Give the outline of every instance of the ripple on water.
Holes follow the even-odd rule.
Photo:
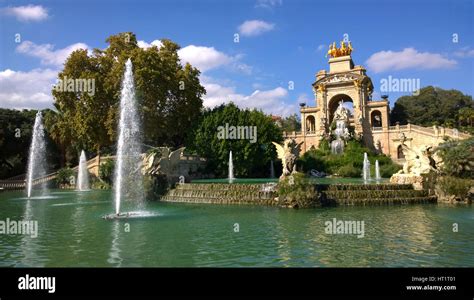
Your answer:
[[[124,211],[135,213],[139,217],[113,221],[104,221],[100,217],[114,211],[111,192],[92,191],[84,194],[77,193],[53,194],[59,201],[11,201],[23,196],[19,193],[0,193],[0,220],[11,219],[34,219],[38,221],[39,233],[37,238],[0,235],[0,266],[216,266],[220,267],[253,266],[267,267],[272,266],[358,267],[474,266],[474,225],[472,221],[473,211],[471,207],[446,207],[435,205],[423,205],[376,207],[338,207],[323,209],[296,210],[249,206],[187,205],[149,202],[141,210],[131,205],[124,205]],[[363,239],[353,235],[331,235],[325,233],[325,222],[333,219],[365,221],[365,233]],[[453,234],[452,227],[453,222],[459,223],[459,232]],[[235,224],[239,225],[239,230],[235,231]]]

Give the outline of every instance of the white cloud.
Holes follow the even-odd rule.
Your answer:
[[[380,51],[370,56],[366,63],[369,69],[376,73],[392,70],[398,70],[414,68],[415,69],[441,69],[454,67],[457,63],[456,61],[442,56],[441,54],[425,52],[419,52],[413,48],[406,48],[399,52],[389,51]]]
[[[50,69],[35,69],[27,72],[15,71],[8,69],[0,72],[0,107],[5,108],[20,109],[29,108],[27,109],[38,108],[52,107],[53,100],[51,93],[52,86],[56,81],[58,72]]]
[[[228,64],[232,62],[232,58],[225,54],[216,50],[214,47],[208,47],[200,46],[190,45],[185,47],[178,50],[178,54],[183,63],[189,62],[193,66],[198,68],[202,72]]]
[[[224,53],[217,50],[213,47],[197,46],[193,45],[189,45],[179,50],[178,54],[182,62],[185,63],[189,62],[193,66],[197,68],[202,72],[206,72],[206,71],[224,66],[228,67],[233,70],[244,74],[249,75],[253,72],[253,67],[239,61],[243,58],[243,55],[230,56]]]
[[[463,58],[474,57],[474,49],[470,49],[470,47],[464,47],[457,51],[453,54],[458,57]]]
[[[238,29],[241,35],[246,36],[256,36],[269,31],[273,30],[275,26],[275,24],[264,22],[266,21],[258,20],[247,20],[238,27]]]
[[[299,95],[297,99],[298,104],[301,103],[305,103],[307,105],[311,105],[311,100],[306,93],[303,93]]]
[[[69,55],[74,51],[78,49],[85,49],[89,50],[89,48],[86,44],[82,43],[77,43],[73,44],[61,49],[54,50],[54,45],[48,44],[44,44],[38,45],[30,41],[25,41],[18,46],[17,45],[16,51],[23,54],[24,54],[41,59],[41,64],[45,65],[49,65],[60,66],[64,63]]]
[[[263,8],[270,9],[277,6],[281,6],[282,4],[282,0],[257,0],[255,7],[258,8]]]
[[[44,20],[48,18],[48,12],[45,8],[40,5],[28,5],[26,6],[8,7],[1,9],[3,14],[12,16],[16,17],[18,21],[24,22],[35,21],[40,21]]]
[[[327,48],[327,46],[323,44],[322,44],[317,47],[317,51],[321,51],[326,48]]]
[[[139,40],[137,43],[140,48],[148,49],[149,48],[153,46],[157,46],[155,47],[159,48],[163,45],[161,41],[159,40],[155,40],[150,43],[148,43],[142,40]]]
[[[7,69],[0,72],[0,107],[20,109],[27,108],[39,108],[52,107],[53,99],[51,93],[52,85],[55,84],[58,74],[58,70],[73,51],[81,48],[89,50],[89,47],[83,43],[75,43],[64,48],[55,50],[53,45],[49,44],[44,44],[38,45],[30,41],[25,41],[15,48],[17,52],[40,59],[41,65],[48,65],[54,67],[51,69],[34,69],[26,72]]]
[[[216,83],[206,82],[203,79],[202,83],[207,92],[203,98],[205,107],[214,107],[224,103],[232,102],[241,108],[260,109],[269,114],[287,116],[298,110],[295,104],[288,104],[284,101],[288,95],[288,91],[280,86],[270,90],[256,90],[249,95],[240,94],[236,92],[234,87],[224,86]]]

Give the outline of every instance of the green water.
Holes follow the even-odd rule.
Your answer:
[[[38,221],[39,230],[37,238],[20,235],[0,235],[0,266],[61,266],[104,266],[108,267],[145,266],[318,266],[326,267],[351,266],[469,266],[474,267],[474,212],[471,206],[460,207],[437,205],[393,206],[381,207],[338,207],[321,209],[297,210],[250,206],[221,206],[186,204],[167,204],[156,202],[149,202],[141,209],[150,213],[150,217],[124,220],[102,220],[101,216],[114,212],[111,191],[94,191],[82,193],[71,191],[51,191],[51,198],[25,200],[23,192],[0,192],[0,220],[19,220],[26,219]],[[339,220],[357,220],[365,222],[365,236],[361,239],[354,235],[329,235],[324,232],[324,221]],[[454,233],[452,229],[455,222],[459,225],[459,232]],[[123,210],[138,210],[125,204]],[[233,231],[237,222],[239,226],[239,232]]]

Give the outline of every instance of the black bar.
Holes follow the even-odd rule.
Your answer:
[[[224,299],[229,297],[270,296],[288,297],[292,299],[306,295],[329,295],[335,297],[359,297],[379,299],[393,298],[398,299],[463,299],[474,299],[474,273],[472,268],[355,268],[261,268],[257,269],[249,268],[129,268],[0,268],[0,300],[8,299],[53,298],[60,299],[102,297],[107,299],[113,297],[138,299],[138,296],[155,295],[159,298],[165,295],[170,295],[174,298],[180,298],[184,296],[215,296]],[[27,275],[31,277],[55,277],[55,293],[50,293],[46,290],[19,290],[19,278]],[[407,290],[407,286],[455,286],[455,290]],[[435,281],[420,282],[420,278],[435,279]]]

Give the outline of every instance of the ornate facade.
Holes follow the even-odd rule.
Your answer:
[[[355,135],[362,138],[366,146],[381,153],[388,155],[395,160],[403,161],[403,153],[401,149],[401,135],[410,146],[419,146],[424,145],[435,146],[444,141],[444,137],[459,138],[466,138],[470,135],[461,133],[454,129],[448,129],[437,127],[430,128],[408,124],[404,125],[390,126],[389,117],[389,99],[372,100],[372,95],[374,88],[373,84],[364,67],[358,65],[354,66],[351,55],[352,47],[341,42],[341,48],[347,49],[342,51],[333,44],[328,51],[329,59],[329,71],[321,70],[316,75],[316,81],[312,84],[315,98],[315,106],[302,105],[300,110],[302,127],[300,132],[288,132],[284,133],[285,138],[293,138],[298,142],[302,143],[302,154],[313,147],[317,148],[322,138],[329,136],[335,112],[341,102],[352,102],[353,111],[349,119],[349,124],[354,130]]]

